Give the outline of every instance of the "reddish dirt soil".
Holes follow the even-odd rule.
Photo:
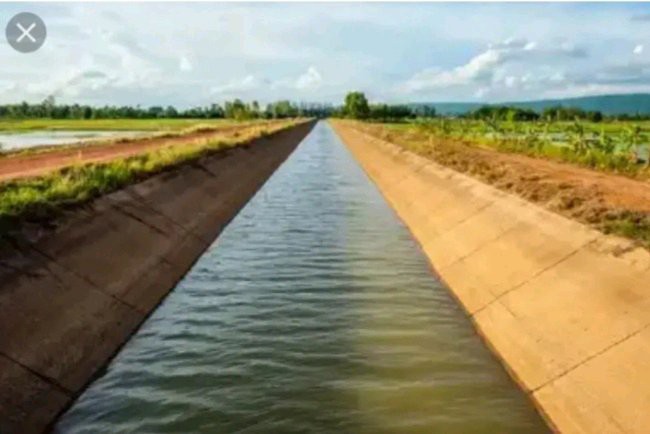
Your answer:
[[[104,144],[71,146],[60,149],[53,147],[41,152],[9,154],[0,158],[0,182],[20,178],[32,177],[79,163],[95,163],[108,161],[118,158],[128,157],[152,150],[190,142],[194,140],[216,137],[232,137],[252,126],[248,125],[236,125],[212,129],[208,131],[195,132],[175,137],[163,137],[143,138]]]
[[[639,232],[634,236],[645,239],[650,223],[650,182],[643,179],[635,179],[619,175],[591,170],[566,163],[479,148],[459,141],[435,139],[431,142],[416,133],[386,132],[382,126],[354,124],[353,127],[373,136],[392,142],[460,172],[476,177],[500,189],[514,193],[532,202],[539,203],[547,208],[575,219],[595,226],[608,232],[616,221],[624,219],[633,223]]]

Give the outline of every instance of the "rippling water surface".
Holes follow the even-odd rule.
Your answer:
[[[412,238],[327,124],[321,122],[235,219],[111,364],[106,375],[95,382],[61,420],[56,431],[62,433],[442,433],[546,433],[545,427],[529,403],[481,343],[461,310],[430,272],[427,261]]]

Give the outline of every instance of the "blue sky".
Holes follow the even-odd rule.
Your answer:
[[[611,93],[650,92],[650,5],[618,3],[538,3],[364,3],[261,4],[161,3],[102,3],[86,4],[68,3],[0,4],[3,26],[16,12],[29,11],[39,14],[48,27],[48,39],[39,51],[29,54],[15,53],[2,37],[0,44],[0,103],[22,101],[37,102],[52,94],[61,102],[193,106],[239,97],[264,103],[282,98],[308,102],[340,102],[347,90],[362,90],[374,101],[396,102],[427,101],[507,101]]]

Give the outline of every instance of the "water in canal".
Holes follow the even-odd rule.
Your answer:
[[[532,406],[482,344],[464,314],[444,288],[432,277],[426,260],[414,240],[327,124],[321,122],[234,220],[110,365],[105,376],[96,381],[60,421],[57,433],[387,433],[495,434],[548,432]]]

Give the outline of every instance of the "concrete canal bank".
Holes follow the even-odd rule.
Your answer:
[[[13,242],[3,242],[0,252],[0,434],[43,432],[98,373],[224,228],[313,127],[313,123],[307,123],[162,174],[104,197],[62,218],[54,228],[40,228]]]
[[[644,433],[650,425],[650,375],[646,368],[650,353],[650,261],[647,251],[633,248],[628,242],[607,236],[397,147],[334,122],[337,132],[421,245],[433,267],[467,311],[479,332],[525,391],[531,396],[554,429],[564,433]]]
[[[427,260],[408,231],[329,126],[321,122],[244,207],[107,367],[105,375],[93,382],[56,424],[55,434],[186,433],[432,434],[545,434],[549,432],[530,402],[481,342],[461,308],[431,272]]]

